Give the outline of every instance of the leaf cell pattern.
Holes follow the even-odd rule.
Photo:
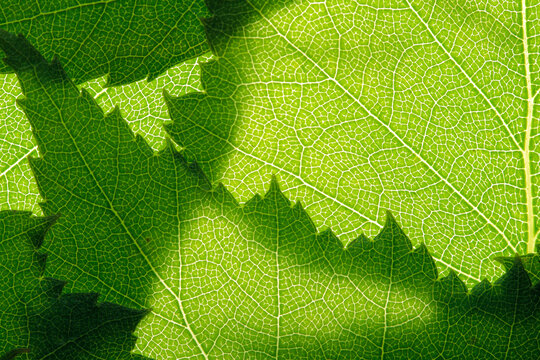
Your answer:
[[[22,38],[2,32],[0,43],[20,80],[25,98],[19,101],[31,123],[42,157],[31,162],[44,203],[44,214],[63,214],[49,233],[50,241],[43,245],[49,255],[47,274],[60,279],[73,279],[65,288],[69,292],[87,291],[100,292],[105,300],[124,306],[153,309],[137,327],[137,353],[158,359],[293,358],[360,358],[373,359],[400,358],[480,358],[535,359],[540,342],[540,285],[533,286],[520,258],[516,257],[506,274],[493,284],[483,281],[470,291],[454,272],[441,279],[425,245],[414,248],[391,215],[373,241],[363,236],[349,243],[346,249],[331,231],[319,232],[300,204],[292,205],[273,180],[265,197],[255,196],[243,206],[221,185],[214,188],[197,165],[187,163],[171,144],[156,154],[139,136],[135,137],[117,110],[106,116],[88,92],[80,90],[70,81],[57,61],[50,64]]]

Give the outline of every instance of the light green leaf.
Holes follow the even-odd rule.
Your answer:
[[[162,122],[170,119],[163,96],[163,91],[171,92],[180,97],[188,93],[201,90],[200,79],[199,62],[212,59],[209,53],[197,58],[183,63],[169,70],[164,74],[151,81],[144,80],[122,86],[112,87],[107,87],[105,78],[98,79],[82,84],[79,88],[87,89],[92,97],[94,97],[104,112],[109,112],[118,107],[122,116],[128,123],[130,127],[136,134],[140,134],[151,147],[156,150],[162,148],[166,135]]]
[[[146,78],[153,79],[169,68],[185,60],[202,55],[208,51],[203,28],[200,19],[208,14],[203,0],[152,0],[148,1],[112,0],[97,1],[89,0],[42,1],[19,1],[1,0],[0,29],[22,34],[47,57],[58,56],[72,79],[79,84],[108,74],[108,85],[119,85]],[[0,70],[4,72],[10,69],[2,64]]]
[[[39,200],[38,190],[31,172],[27,158],[31,155],[37,156],[37,146],[33,140],[30,125],[24,115],[23,111],[16,106],[15,99],[20,96],[21,92],[15,75],[1,74],[0,79],[1,86],[0,99],[0,210],[15,209],[32,211],[37,214],[41,214],[41,210],[37,204]]]
[[[436,267],[425,246],[414,248],[391,215],[375,240],[360,237],[346,248],[330,231],[319,233],[300,204],[292,206],[273,181],[265,197],[256,196],[241,207],[223,186],[213,189],[196,165],[189,165],[171,145],[157,154],[139,137],[134,136],[116,110],[106,116],[89,94],[80,90],[68,79],[57,61],[49,65],[24,39],[3,33],[0,42],[20,80],[26,97],[19,102],[29,118],[42,156],[31,163],[44,199],[44,214],[63,214],[51,231],[47,246],[49,274],[62,279],[72,279],[68,289],[100,292],[106,300],[133,307],[153,309],[138,327],[137,352],[158,359],[292,358],[296,359],[475,358],[535,359],[540,341],[540,287],[533,287],[518,257],[507,274],[493,285],[484,280],[468,295],[465,286],[453,272],[446,278],[438,279]]]
[[[188,159],[197,161],[214,182],[222,182],[241,202],[262,191],[271,174],[278,175],[287,198],[301,199],[317,227],[331,227],[346,245],[362,232],[372,237],[382,229],[386,209],[396,214],[415,244],[426,243],[441,267],[454,269],[471,284],[500,273],[493,265],[493,257],[532,252],[539,233],[539,126],[537,108],[539,87],[540,7],[529,1],[450,2],[446,1],[266,1],[262,0],[216,1],[207,2],[215,16],[207,21],[208,40],[217,58],[202,67],[203,93],[168,99],[173,124],[167,128],[174,140],[185,147]]]
[[[0,216],[0,315],[0,356],[1,360],[18,359],[125,359],[143,359],[130,353],[136,339],[131,334],[146,312],[132,310],[108,303],[96,304],[97,294],[75,294],[61,295],[64,282],[43,277],[46,256],[38,251],[42,244],[47,231],[56,218],[42,218],[31,217],[29,213],[1,211]]]

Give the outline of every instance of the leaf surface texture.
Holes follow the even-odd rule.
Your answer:
[[[1,360],[22,359],[113,359],[144,359],[131,353],[136,338],[131,334],[146,312],[138,310],[132,310],[109,303],[97,303],[97,294],[61,294],[64,283],[54,279],[43,277],[46,260],[46,255],[40,251],[46,233],[56,217],[42,218],[31,217],[30,213],[2,211],[0,215],[0,298],[0,356]]]
[[[196,160],[214,182],[221,182],[242,202],[263,191],[268,178],[277,173],[285,195],[302,201],[316,225],[330,227],[346,245],[361,233],[373,236],[382,229],[385,210],[393,211],[415,244],[426,243],[440,266],[454,269],[471,284],[498,274],[492,264],[493,257],[533,252],[539,233],[539,147],[537,105],[538,99],[539,5],[526,1],[468,2],[414,1],[280,1],[208,1],[213,17],[206,22],[208,40],[217,58],[201,67],[204,92],[168,99],[173,124],[167,128],[173,139],[186,148],[187,159]]]
[[[5,30],[22,34],[47,57],[58,56],[61,60],[71,78],[78,83],[108,75],[108,85],[119,85],[146,78],[153,79],[169,68],[185,60],[202,55],[209,50],[200,18],[208,14],[203,0],[155,0],[147,1],[115,0],[17,1],[1,0],[0,27]],[[0,70],[7,71],[10,69],[2,64]]]
[[[102,293],[104,299],[127,307],[153,309],[137,328],[137,353],[157,359],[294,358],[427,358],[499,358],[534,359],[539,345],[540,289],[534,286],[518,257],[506,274],[493,284],[483,281],[470,292],[454,272],[439,280],[436,266],[424,245],[415,248],[390,214],[379,234],[372,241],[362,235],[345,248],[332,231],[319,232],[300,204],[292,205],[273,181],[264,197],[255,196],[242,207],[222,185],[214,188],[196,165],[188,164],[171,144],[157,154],[138,136],[134,136],[117,110],[105,115],[93,98],[72,83],[56,60],[50,64],[22,38],[3,33],[0,42],[21,82],[25,98],[19,101],[31,123],[42,157],[31,162],[42,197],[44,214],[61,214],[45,247],[49,256],[47,274],[60,279],[72,279],[65,288],[72,292],[89,291]]]

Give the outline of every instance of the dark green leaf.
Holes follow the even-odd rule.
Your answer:
[[[169,68],[187,59],[199,56],[208,51],[203,28],[200,19],[208,14],[203,0],[159,0],[141,1],[121,0],[91,1],[87,0],[47,1],[21,1],[1,0],[0,28],[15,33],[22,33],[42,53],[47,57],[58,55],[71,78],[78,83],[108,74],[108,85],[118,85],[146,78],[152,79]],[[10,68],[0,65],[0,71],[6,71]]]
[[[134,355],[130,354],[136,338],[131,334],[146,312],[131,310],[114,304],[106,303],[97,304],[97,294],[61,294],[64,283],[57,280],[43,277],[46,256],[39,251],[46,233],[56,217],[42,218],[31,217],[29,213],[4,211],[0,213],[0,313],[0,354],[3,360],[9,360],[19,356],[28,359],[135,359]]]

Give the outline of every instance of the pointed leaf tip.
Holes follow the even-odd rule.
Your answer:
[[[464,283],[453,269],[450,269],[448,275],[440,280],[441,284],[443,285],[443,289],[450,290],[450,295],[454,296],[457,294],[462,295],[466,295],[468,292],[467,286]]]
[[[278,203],[279,203],[278,208],[281,207],[285,208],[286,207],[291,207],[291,201],[282,191],[280,187],[276,176],[274,174],[271,179],[269,188],[263,198],[265,200],[272,199]]]
[[[427,247],[423,242],[417,248],[413,250],[413,254],[419,256],[419,264],[422,268],[422,272],[430,279],[435,280],[438,278],[438,270],[434,261]]]
[[[355,254],[372,245],[373,245],[373,240],[368,238],[365,234],[362,233],[345,246],[343,247],[352,254]],[[332,235],[337,239],[336,235],[332,232]],[[331,232],[330,228],[329,231]]]
[[[46,234],[54,224],[59,218],[61,214],[52,215],[38,219],[39,222],[37,226],[28,232],[29,237],[31,242],[35,249],[39,249],[43,242]]]
[[[19,72],[39,64],[46,63],[46,59],[42,56],[22,34],[16,35],[1,29],[0,30],[0,46],[6,57],[2,60],[17,72]]]
[[[385,224],[382,229],[376,237],[375,235],[374,242],[379,246],[384,247],[388,249],[392,248],[392,255],[399,257],[408,252],[412,251],[413,247],[411,242],[396,220],[388,210]]]
[[[162,91],[162,95],[167,106],[167,108],[169,108],[171,104],[170,103],[173,98],[173,97],[167,89],[163,88]]]
[[[164,142],[165,145],[164,148],[167,151],[169,151],[174,154],[180,154],[180,153],[176,148],[174,142],[169,137],[165,137]]]
[[[496,281],[494,285],[502,287],[503,289],[510,290],[520,291],[531,288],[532,284],[531,280],[527,271],[526,271],[521,258],[517,253],[514,257],[512,266],[503,276]]]
[[[269,189],[267,193],[271,193],[274,192],[279,193],[281,192],[277,178],[278,177],[274,174],[271,178]]]
[[[386,217],[385,226],[395,225],[398,226],[397,222],[395,218],[390,210],[387,210],[386,213]]]

